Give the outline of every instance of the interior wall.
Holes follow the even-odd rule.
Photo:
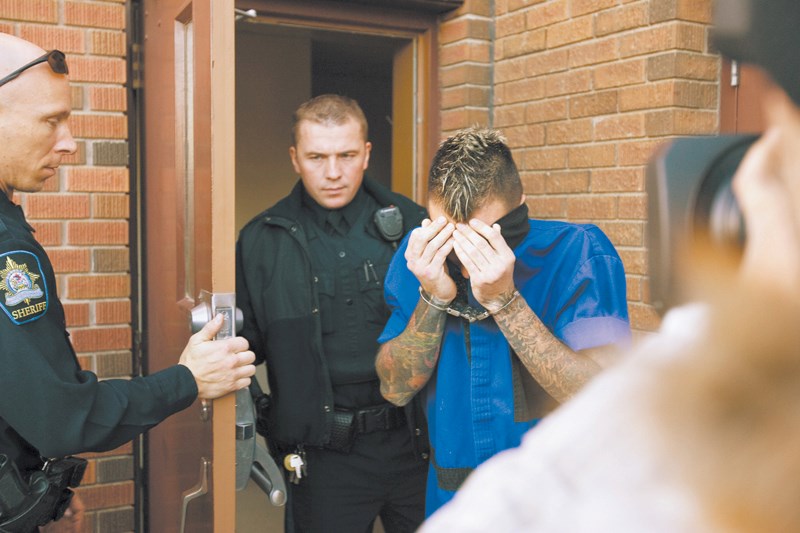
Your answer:
[[[359,36],[357,46],[345,41],[354,37],[344,34],[327,35],[323,43],[316,41],[316,67],[314,61],[312,32],[299,30],[294,31],[244,21],[237,24],[236,47],[236,225],[237,232],[253,217],[288,194],[298,179],[291,164],[288,151],[293,112],[301,103],[318,94],[332,92],[349,95],[359,101],[368,120],[373,148],[367,175],[391,186],[391,86],[392,50],[400,46],[394,39]],[[237,533],[252,533],[258,531],[283,531],[283,509],[271,506],[259,488],[250,481],[244,491],[237,494]],[[263,389],[268,389],[265,365],[258,365],[256,376]],[[373,532],[383,533],[382,526],[378,522]],[[266,446],[263,438],[258,436],[259,444]],[[320,39],[322,31],[313,35]]]
[[[387,39],[383,44],[370,46],[362,42],[335,43],[328,41],[312,42],[312,96],[328,93],[340,94],[356,99],[366,116],[368,125],[368,140],[373,144],[368,168],[365,174],[389,188],[392,186],[392,67],[393,51],[386,42],[392,42]]]
[[[262,27],[240,22],[237,26],[236,41],[236,227],[238,231],[253,217],[288,194],[298,179],[291,163],[288,151],[291,137],[292,113],[301,103],[311,97],[311,41],[304,36],[266,34]],[[257,531],[283,531],[283,509],[270,506],[263,492],[253,483],[249,482],[246,490],[237,494],[237,532],[246,533]],[[267,384],[265,365],[258,365],[257,379],[263,387]],[[267,446],[262,437],[258,437],[259,444]]]
[[[292,112],[304,101],[311,97],[311,43],[308,38],[285,35],[268,35],[258,31],[258,26],[238,24],[236,42],[236,219],[237,231],[253,217],[289,193],[298,178],[292,167],[288,152],[292,122]]]

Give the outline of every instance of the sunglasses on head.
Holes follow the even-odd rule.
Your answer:
[[[54,73],[61,74],[68,74],[69,72],[64,53],[58,50],[52,50],[21,67],[12,72],[0,80],[0,86],[1,86],[15,79],[26,70],[38,64],[46,62],[50,67]]]

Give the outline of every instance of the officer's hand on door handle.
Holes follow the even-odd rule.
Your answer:
[[[213,340],[224,324],[223,316],[219,313],[201,329],[191,337],[178,362],[187,367],[192,373],[196,381],[199,399],[215,399],[230,393],[249,386],[251,376],[255,375],[254,354],[249,348],[247,340],[241,337],[234,337],[221,340]]]
[[[199,396],[208,400],[236,389],[236,491],[244,490],[250,478],[267,494],[270,502],[278,507],[286,503],[286,488],[283,476],[272,458],[256,439],[256,413],[250,391],[248,387],[255,372],[253,352],[249,351],[246,339],[234,336],[242,327],[242,313],[235,305],[235,295],[231,293],[211,293],[207,291],[201,291],[198,305],[192,308],[190,315],[190,327],[195,333],[190,340],[185,353],[193,347],[206,348],[212,343],[227,343],[229,353],[222,355],[222,363],[230,364],[238,357],[242,358],[229,372],[241,372],[242,376],[234,382],[235,389],[229,388],[216,396]],[[200,389],[200,380],[195,374]],[[208,320],[213,314],[215,319]],[[220,340],[210,341],[215,337]]]

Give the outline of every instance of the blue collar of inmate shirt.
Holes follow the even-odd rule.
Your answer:
[[[349,229],[355,226],[362,211],[367,201],[366,194],[363,189],[362,185],[351,202],[342,208],[337,210],[326,209],[315,201],[303,187],[302,200],[303,205],[311,214],[312,219],[317,226],[329,234],[334,230],[345,236]]]

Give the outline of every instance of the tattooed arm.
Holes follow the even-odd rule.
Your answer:
[[[517,297],[509,305],[495,313],[493,317],[511,347],[516,353],[528,371],[544,390],[560,403],[566,401],[586,384],[602,368],[585,351],[577,352],[573,351],[552,334],[521,297]],[[505,302],[512,297],[513,292],[506,296]]]
[[[422,225],[411,233],[404,256],[409,270],[418,280],[428,299],[434,305],[429,305],[424,299],[420,299],[404,331],[398,336],[382,345],[376,360],[376,370],[381,382],[381,391],[384,397],[393,404],[401,406],[407,404],[419,390],[423,388],[432,374],[437,362],[446,316],[446,312],[435,307],[446,308],[456,295],[456,288],[445,267],[446,256],[452,251],[452,234],[454,227],[441,215],[433,221],[426,219],[422,221]]]
[[[447,314],[429,305],[421,298],[404,332],[381,346],[376,361],[376,368],[381,384],[381,393],[390,402],[399,406],[405,405],[423,388],[430,378],[438,360],[442,336]]]
[[[516,258],[502,236],[498,224],[490,226],[474,218],[467,224],[458,224],[454,233],[454,249],[458,257],[469,274],[473,293],[478,301],[491,313],[506,339],[535,380],[557,401],[562,402],[568,399],[600,371],[600,366],[585,353],[574,352],[551,333],[521,297],[515,297],[513,274]]]

